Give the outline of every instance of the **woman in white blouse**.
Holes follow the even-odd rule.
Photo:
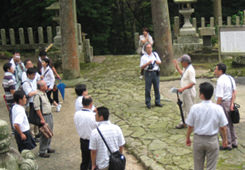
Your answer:
[[[56,101],[51,98],[51,93],[53,92],[53,88],[55,83],[55,79],[54,74],[52,70],[49,65],[49,60],[48,58],[44,58],[42,61],[41,75],[41,79],[42,79],[46,82],[48,89],[46,93],[47,93],[47,96],[51,104],[54,104],[52,105],[56,106],[56,111],[59,112],[60,110],[61,105],[59,105]]]

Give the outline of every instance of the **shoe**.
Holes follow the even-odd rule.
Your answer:
[[[163,107],[163,104],[157,103],[159,104],[155,104],[155,106],[159,107]]]
[[[233,149],[230,147],[226,147],[220,146],[220,148],[218,149],[223,150],[228,150],[229,151]]]
[[[39,153],[39,157],[45,158],[49,158],[51,156],[47,153]]]
[[[238,146],[233,144],[232,143],[232,148],[238,148]]]
[[[143,78],[142,74],[141,76],[139,76],[140,79],[144,79]]]
[[[55,153],[55,149],[48,149],[47,152],[50,153]]]
[[[151,109],[151,105],[149,105],[145,106],[149,109]]]
[[[186,124],[180,124],[175,127],[177,129],[181,129],[186,128]]]
[[[61,105],[60,104],[56,106],[56,112],[60,112],[61,108]]]

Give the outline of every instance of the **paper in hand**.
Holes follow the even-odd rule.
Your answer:
[[[178,91],[178,89],[174,87],[169,90],[173,93],[177,93]]]

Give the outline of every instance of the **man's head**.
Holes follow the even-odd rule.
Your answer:
[[[26,59],[24,62],[24,64],[26,68],[26,69],[31,68],[33,68],[33,64],[31,60],[30,59]]]
[[[182,67],[186,68],[190,63],[191,65],[191,57],[187,54],[185,54],[181,56],[178,60],[180,63],[181,61]]]
[[[39,82],[38,80],[37,87],[38,89],[43,92],[46,92],[48,88],[47,89],[47,85],[45,81],[44,80],[40,80]]]
[[[20,62],[20,52],[19,51],[15,51],[13,55],[14,62],[16,63]]]
[[[216,77],[220,77],[221,75],[226,73],[226,65],[222,63],[218,63],[220,64],[217,64],[215,68],[214,73]]]
[[[5,63],[3,67],[4,72],[7,72],[14,73],[14,69],[12,65],[12,63]]]
[[[149,56],[152,52],[152,45],[150,43],[146,43],[144,49]]]
[[[92,109],[90,108],[92,108],[92,104],[93,100],[92,100],[91,96],[84,96],[82,102],[83,107],[86,108]]]
[[[35,78],[36,74],[36,72],[37,72],[35,68],[28,68],[26,73],[28,78],[31,80],[33,80]]]
[[[213,85],[207,82],[203,82],[205,83],[201,83],[199,86],[199,88],[200,98],[203,100],[210,100],[213,94],[214,89]]]
[[[25,95],[24,91],[20,90],[16,90],[18,91],[15,91],[14,96],[14,101],[18,104],[24,106],[25,105],[27,100]]]
[[[75,91],[78,97],[79,96],[84,96],[88,95],[88,92],[85,84],[78,84],[77,86],[76,84]]]
[[[107,121],[109,118],[109,112],[108,108],[104,107],[98,107],[97,109],[96,116],[96,120],[97,122],[102,121]]]
[[[47,51],[46,53],[45,49],[41,49],[39,53],[39,55],[41,58],[42,59],[47,58]]]
[[[146,27],[142,29],[143,35],[146,36],[147,36],[148,32],[149,32],[148,27],[147,29]]]

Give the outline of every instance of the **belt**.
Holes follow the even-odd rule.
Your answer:
[[[51,115],[51,113],[43,113],[43,116]]]
[[[194,135],[207,137],[212,137],[217,135],[218,134],[210,135],[204,135],[194,134]]]
[[[158,72],[158,70],[144,70],[147,72]]]

